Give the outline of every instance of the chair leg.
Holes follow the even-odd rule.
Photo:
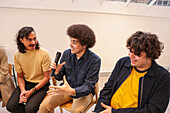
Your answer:
[[[16,79],[17,79],[15,75],[15,72],[14,65],[12,65],[13,75],[16,87],[17,87],[17,83]]]
[[[60,107],[60,112],[63,113],[63,110],[60,106],[59,109]]]

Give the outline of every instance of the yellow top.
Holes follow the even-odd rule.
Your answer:
[[[48,53],[44,50],[40,49],[38,50],[30,51],[26,51],[26,53],[17,52],[14,56],[14,63],[15,69],[17,73],[22,73],[23,71],[25,79],[25,80],[31,82],[35,83],[39,83],[43,78],[44,77],[44,73],[43,72],[50,70],[51,60]]]
[[[146,71],[141,73],[136,71],[135,68],[133,68],[131,73],[128,77],[121,85],[117,90],[113,96],[112,95],[111,103],[111,107],[115,109],[128,108],[137,108],[138,104],[138,100],[139,86],[139,81],[140,77],[142,77],[148,72]]]

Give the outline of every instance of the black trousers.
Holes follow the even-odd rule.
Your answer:
[[[6,108],[9,112],[16,113],[37,113],[37,112],[39,109],[39,107],[41,103],[46,95],[46,91],[47,92],[49,88],[47,87],[51,84],[49,83],[47,83],[47,84],[42,87],[42,88],[37,91],[32,95],[29,98],[26,103],[26,105],[25,105],[22,103],[18,103],[19,101],[20,94],[21,92],[19,86],[16,88],[15,89],[12,94],[7,103]],[[37,83],[33,83],[25,81],[25,88],[26,90],[30,90],[32,88],[37,85]]]

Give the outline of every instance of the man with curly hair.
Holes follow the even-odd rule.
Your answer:
[[[49,82],[50,77],[51,61],[49,54],[44,50],[40,47],[37,39],[36,34],[33,28],[28,26],[25,26],[19,30],[17,35],[16,40],[18,48],[19,51],[14,55],[14,62],[15,70],[17,73],[17,77],[18,85],[19,85],[13,92],[7,103],[7,110],[13,113],[37,113],[40,104],[46,95],[47,90],[48,91],[50,83]]]
[[[163,48],[164,48],[163,43],[160,42],[155,34],[148,33],[140,31],[135,32],[127,41],[126,47],[129,49],[129,57],[125,57],[120,59],[117,63],[109,79],[100,93],[100,96],[94,111],[96,113],[152,113],[163,113],[165,112],[169,102],[170,92],[170,73],[165,69],[161,66],[157,64],[155,60],[160,56]]]
[[[48,91],[48,95],[41,104],[39,112],[42,113],[52,113],[54,112],[54,108],[71,100],[73,100],[72,108],[71,109],[71,113],[84,113],[84,111],[91,102],[93,98],[94,92],[94,87],[98,80],[98,76],[100,68],[101,60],[96,54],[89,50],[89,48],[93,47],[95,43],[95,37],[94,33],[91,28],[85,25],[79,24],[78,24],[70,26],[67,30],[67,34],[69,35],[70,39],[70,45],[71,49],[65,50],[60,61],[61,64],[57,65],[57,68],[55,65],[57,64],[53,63],[52,66],[55,70],[56,69],[54,76],[56,80],[64,80],[64,82],[62,86],[50,86],[50,87],[55,89],[53,90]]]

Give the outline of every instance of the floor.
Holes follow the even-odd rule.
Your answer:
[[[110,75],[110,73],[107,73],[107,75],[108,76],[102,74],[100,75],[99,84],[99,91],[103,88],[104,84],[108,79],[109,76],[108,75]],[[2,102],[0,102],[0,113],[10,113],[5,109],[7,108],[2,108],[1,105],[2,107]],[[95,105],[90,109],[89,110],[87,113],[91,113],[94,109]],[[55,113],[60,113],[59,107],[58,106],[55,110]],[[165,113],[170,113],[170,104],[166,111]],[[68,111],[64,110],[63,109],[63,113],[70,113]]]

